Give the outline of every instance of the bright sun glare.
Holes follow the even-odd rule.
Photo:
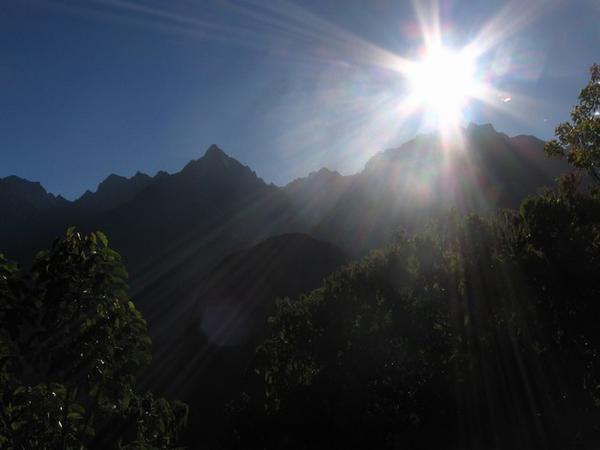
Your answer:
[[[465,51],[456,52],[440,46],[428,49],[423,59],[415,62],[408,75],[410,95],[414,104],[423,111],[423,113],[442,125],[456,124],[461,118],[468,101],[478,95],[479,85],[476,78],[476,59]]]

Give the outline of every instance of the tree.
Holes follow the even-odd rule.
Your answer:
[[[581,91],[579,95],[579,105],[575,106],[571,113],[571,122],[563,123],[557,126],[555,131],[557,138],[546,143],[545,150],[549,155],[563,157],[577,168],[587,171],[596,182],[600,182],[600,65],[594,64],[590,69],[591,78],[589,82]]]
[[[233,420],[240,448],[286,448],[309,449],[334,448],[470,449],[491,448],[596,448],[600,440],[600,330],[596,321],[600,314],[600,188],[578,189],[579,176],[569,174],[561,179],[558,188],[524,199],[518,211],[506,210],[491,218],[450,216],[413,237],[401,234],[388,246],[330,276],[319,289],[298,298],[278,300],[270,335],[257,350],[255,384],[234,408]],[[570,123],[557,126],[558,140],[546,144],[547,153],[562,156],[600,182],[600,65],[592,66],[590,83],[583,89]]]
[[[565,179],[558,191],[548,191],[524,201],[519,211],[505,211],[488,220],[475,216],[446,219],[416,237],[399,236],[393,244],[327,278],[322,287],[300,298],[280,300],[271,322],[272,334],[258,349],[256,368],[262,393],[258,388],[237,412],[240,448],[464,448],[588,448],[600,440],[600,332],[597,326],[600,292],[600,191],[578,192],[573,177]]]
[[[94,443],[103,447],[152,448],[171,448],[187,414],[186,405],[155,398],[149,393],[140,396],[135,389],[136,373],[150,361],[150,339],[147,334],[146,323],[127,294],[126,272],[119,255],[109,248],[106,236],[99,231],[83,237],[71,227],[63,239],[56,240],[50,251],[39,252],[28,274],[22,273],[0,254],[0,377],[2,382],[0,428],[0,444],[8,448],[84,448]]]

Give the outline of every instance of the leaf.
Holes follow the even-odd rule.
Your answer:
[[[97,237],[105,248],[109,247],[108,246],[108,239],[106,235],[101,231],[96,231],[96,233],[95,233]]]

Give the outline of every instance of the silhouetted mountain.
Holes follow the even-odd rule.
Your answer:
[[[39,182],[32,182],[16,176],[9,176],[4,178],[0,178],[0,211],[2,211],[2,219],[0,222],[0,236],[12,236],[16,235],[20,236],[23,230],[31,226],[36,220],[38,216],[49,211],[65,206],[69,202],[60,196],[55,196],[47,192]],[[4,237],[0,243],[0,250],[5,242]]]
[[[356,176],[344,176],[335,171],[331,171],[325,167],[316,172],[312,172],[306,177],[294,180],[284,187],[284,191],[291,200],[295,215],[299,222],[305,227],[317,227],[322,219],[325,212],[330,211],[337,206],[342,198],[347,192],[352,182]]]
[[[283,188],[267,184],[252,171],[214,145],[200,158],[189,163],[179,172],[171,175],[161,172],[154,177],[139,173],[128,179],[113,174],[102,182],[95,193],[89,192],[73,203],[47,193],[40,185],[13,177],[5,178],[0,184],[0,201],[3,208],[0,249],[25,262],[38,250],[45,247],[68,226],[75,225],[86,231],[100,229],[106,232],[114,248],[121,253],[131,275],[134,293],[175,271],[185,280],[206,271],[226,254],[273,235],[288,232],[303,232],[337,245],[353,256],[364,254],[369,249],[384,244],[399,227],[413,230],[452,208],[483,213],[507,206],[516,206],[523,197],[552,182],[555,177],[570,169],[564,161],[547,158],[543,151],[543,142],[531,136],[508,137],[488,124],[479,126],[471,124],[453,142],[438,133],[421,135],[397,148],[380,152],[371,158],[360,173],[346,177],[325,168],[293,181]]]
[[[82,212],[89,214],[99,213],[117,207],[130,201],[140,192],[152,183],[154,179],[148,175],[138,171],[132,178],[128,178],[113,174],[109,175],[105,180],[101,182],[95,192],[86,191],[80,198],[75,201],[73,207],[80,208]]]
[[[533,193],[570,168],[564,161],[547,158],[543,151],[543,142],[531,136],[509,137],[490,126],[470,124],[452,143],[437,133],[419,136],[397,148],[380,152],[371,158],[360,173],[346,177],[325,168],[293,181],[283,188],[267,184],[250,169],[227,155],[214,144],[202,157],[189,163],[178,173],[171,175],[162,172],[153,177],[139,173],[128,179],[113,174],[102,182],[95,193],[88,192],[73,203],[45,192],[41,186],[15,177],[6,178],[0,186],[0,195],[6,211],[0,248],[25,261],[70,225],[76,225],[85,230],[102,229],[107,232],[113,245],[123,256],[133,278],[133,285],[138,288],[188,261],[193,261],[191,272],[208,268],[226,253],[271,235],[290,231],[305,232],[336,244],[356,256],[385,242],[398,227],[413,229],[421,226],[437,214],[454,207],[463,212],[472,211],[483,213],[507,206],[515,206],[524,196]]]
[[[242,245],[273,234],[284,207],[285,198],[276,186],[268,185],[250,169],[227,155],[215,146],[211,146],[203,157],[187,164],[181,172],[157,179],[130,201],[87,223],[88,228],[96,227],[106,231],[115,247],[122,253],[129,268],[135,276],[152,279],[189,258],[201,253],[204,264],[208,266],[227,253]]]
[[[2,201],[2,206],[24,209],[26,208],[39,212],[47,210],[68,202],[60,196],[55,196],[44,189],[39,182],[34,182],[15,176],[9,176],[4,178],[0,178],[0,193]]]
[[[252,336],[259,334],[259,327],[265,327],[266,314],[272,305],[271,299],[287,296],[296,296],[306,291],[311,286],[318,286],[325,276],[341,266],[347,259],[345,255],[338,247],[303,234],[286,234],[270,238],[250,248],[239,251],[223,259],[207,276],[205,290],[198,294],[196,309],[200,311],[203,320],[207,325],[204,331],[216,345],[228,345],[235,344],[245,337],[239,332],[244,329]],[[231,308],[232,319],[241,325],[233,330],[225,328],[214,330],[220,321],[211,319],[212,310],[224,308]]]
[[[487,213],[503,207],[515,207],[525,195],[534,194],[541,187],[551,185],[556,177],[571,170],[565,161],[548,158],[543,151],[543,141],[527,136],[510,137],[498,132],[489,124],[478,126],[471,123],[456,141],[447,140],[440,134],[421,135],[397,148],[378,153],[369,160],[361,173],[347,177],[323,176],[294,181],[284,189],[294,203],[301,211],[308,210],[308,214],[302,214],[304,229],[311,234],[337,244],[353,254],[362,254],[368,249],[384,244],[399,227],[413,230],[424,225],[437,215],[454,208],[461,212]]]
[[[338,247],[302,234],[286,234],[267,239],[251,247],[236,252],[224,258],[208,272],[185,278],[180,271],[174,271],[140,293],[139,306],[149,320],[155,347],[155,355],[152,367],[144,375],[147,384],[162,386],[165,391],[193,405],[191,421],[199,426],[190,428],[192,433],[201,426],[202,433],[193,439],[197,446],[197,439],[215,439],[222,431],[226,402],[241,392],[245,377],[244,371],[254,356],[254,349],[266,332],[268,315],[272,312],[277,297],[293,297],[316,288],[325,277],[342,266],[348,259]],[[170,285],[171,291],[163,290]]]
[[[517,205],[522,199],[571,169],[564,161],[547,158],[543,151],[543,142],[532,136],[509,137],[495,131],[491,125],[469,125],[453,143],[438,134],[421,135],[397,148],[377,153],[366,164],[362,172],[347,177],[324,168],[281,188],[264,182],[256,173],[213,145],[201,158],[192,161],[176,174],[159,173],[153,177],[140,173],[130,178],[112,175],[73,203],[46,192],[40,184],[14,177],[0,179],[0,250],[26,263],[38,249],[48,248],[54,237],[63,233],[67,226],[75,225],[84,231],[103,229],[111,240],[111,247],[120,252],[131,275],[132,294],[144,314],[157,349],[153,369],[146,374],[146,382],[158,385],[167,384],[192,399],[203,395],[212,409],[242,382],[241,371],[251,356],[253,346],[264,329],[265,319],[276,296],[294,295],[317,286],[322,278],[346,261],[338,247],[351,256],[358,256],[387,242],[399,226],[413,231],[453,207],[462,212],[490,213],[498,208]],[[306,233],[331,245],[301,234],[288,234],[268,239],[281,233]]]
[[[204,263],[207,267],[225,254],[244,244],[272,234],[282,216],[280,212],[287,200],[277,187],[268,185],[251,170],[212,145],[204,156],[187,164],[181,172],[171,175],[161,172],[153,178],[139,173],[129,179],[112,175],[102,182],[95,193],[87,193],[75,202],[64,202],[56,207],[37,211],[35,219],[20,234],[28,238],[15,240],[9,232],[1,237],[0,248],[24,261],[30,258],[36,250],[47,245],[68,226],[76,225],[84,231],[103,229],[110,238],[111,243],[122,255],[135,282],[144,279],[153,280],[160,274],[199,252],[204,255]]]
[[[564,161],[547,158],[543,151],[543,142],[531,136],[510,137],[498,132],[489,124],[481,126],[470,124],[453,143],[438,134],[421,135],[397,148],[379,152],[367,162],[362,172],[347,177],[325,168],[293,181],[283,188],[267,184],[252,171],[214,145],[200,158],[189,163],[179,172],[171,175],[161,171],[154,177],[139,173],[129,179],[111,174],[94,193],[87,193],[73,203],[46,192],[39,184],[11,176],[0,181],[0,204],[4,213],[0,238],[0,249],[24,262],[69,226],[75,225],[86,231],[100,229],[106,232],[114,248],[121,253],[130,272],[134,295],[151,285],[166,299],[174,287],[169,281],[159,285],[156,280],[173,280],[173,273],[189,287],[187,280],[196,280],[225,255],[273,235],[289,232],[303,232],[337,245],[353,256],[364,254],[368,249],[384,244],[398,228],[416,229],[453,207],[463,212],[472,211],[483,213],[507,206],[516,206],[523,197],[552,182],[555,177],[570,169]],[[171,302],[177,303],[177,296],[171,295]]]
[[[197,334],[218,347],[239,345],[255,339],[263,333],[268,313],[276,297],[295,296],[319,285],[323,278],[347,261],[346,255],[338,247],[303,234],[285,234],[269,238],[253,246],[235,252],[224,258],[210,270],[197,272],[193,277],[179,271],[169,273],[141,292],[139,305],[147,317],[157,319],[160,314],[160,320],[151,320],[151,325],[156,324],[153,335],[172,334],[173,326],[180,326],[187,321]],[[236,326],[217,328],[221,318],[225,322],[235,322]],[[171,286],[172,290],[168,292],[162,291],[161,286]],[[167,310],[163,307],[167,302],[174,308]],[[170,326],[164,323],[171,321]],[[172,299],[177,299],[176,305]]]

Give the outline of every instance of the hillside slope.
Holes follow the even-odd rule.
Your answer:
[[[449,144],[440,134],[421,135],[397,148],[378,153],[369,160],[362,172],[351,176],[313,174],[307,178],[296,180],[283,189],[300,211],[308,211],[299,218],[306,232],[334,243],[355,255],[363,255],[368,249],[380,246],[389,241],[391,234],[399,228],[415,230],[425,225],[434,218],[454,208],[463,213],[475,212],[485,214],[507,207],[516,207],[525,196],[532,194],[544,186],[551,186],[557,177],[572,170],[564,160],[547,158],[543,150],[543,141],[530,136],[509,137],[496,131],[491,125],[471,125],[463,131],[458,141]]]
[[[254,357],[254,350],[267,330],[267,318],[273,310],[276,297],[294,297],[318,287],[323,279],[347,262],[347,256],[337,247],[303,234],[285,234],[269,238],[253,246],[236,252],[224,258],[204,276],[183,280],[174,272],[139,294],[138,304],[150,323],[150,332],[155,343],[153,364],[143,375],[146,384],[163,389],[166,394],[185,400],[193,406],[190,431],[195,444],[200,439],[214,440],[222,437],[226,402],[238,396],[244,387],[246,368]],[[203,430],[199,435],[195,434],[199,428]]]

